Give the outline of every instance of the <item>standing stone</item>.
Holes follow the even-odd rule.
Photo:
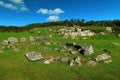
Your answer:
[[[43,58],[40,53],[36,52],[29,52],[24,55],[29,59],[27,60],[33,61],[38,60]]]
[[[85,47],[84,51],[84,55],[90,55],[94,53],[94,51],[92,45],[89,45]]]
[[[32,41],[30,42],[35,41],[34,37],[32,36],[31,36],[29,37],[29,41]]]
[[[20,42],[26,42],[27,39],[25,37],[21,37],[20,40]]]
[[[69,65],[70,65],[70,67],[74,66],[75,64],[74,65],[74,60],[72,60]]]
[[[78,64],[78,65],[82,65],[81,60],[81,59],[78,55],[74,60],[74,62]]]

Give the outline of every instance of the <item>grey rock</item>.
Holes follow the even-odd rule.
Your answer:
[[[79,52],[76,51],[70,51],[70,54],[75,54]]]
[[[72,60],[69,65],[71,66],[69,67],[75,66],[74,61],[75,60]]]
[[[109,60],[106,60],[103,62],[108,64],[112,62],[112,60],[110,58]]]
[[[92,45],[89,45],[85,47],[84,51],[84,55],[90,55],[94,53],[94,51]]]
[[[28,60],[32,61],[39,60],[43,58],[40,53],[36,52],[29,52],[24,55],[26,56]]]
[[[9,44],[17,43],[18,41],[18,39],[14,37],[9,37],[7,41],[8,41]]]
[[[81,59],[78,55],[74,60],[74,62],[80,65],[82,65],[81,60]]]
[[[107,54],[103,54],[99,55],[94,59],[99,62],[100,61],[104,61],[111,58],[111,56]]]
[[[106,27],[106,31],[109,33],[112,33],[113,29],[112,31],[112,27]]]
[[[49,64],[54,61],[54,58],[52,56],[51,58],[44,61],[44,64]]]

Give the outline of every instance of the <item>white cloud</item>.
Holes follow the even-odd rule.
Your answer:
[[[10,3],[5,3],[2,1],[0,1],[0,6],[2,6],[9,9],[15,10],[19,9],[17,7]]]
[[[20,11],[30,11],[24,6],[22,7],[20,7]]]
[[[54,15],[52,16],[50,16],[46,19],[50,21],[55,21],[59,20],[59,17]]]
[[[37,13],[46,14],[51,15],[49,14],[53,14],[57,15],[65,12],[59,8],[53,9],[55,10],[50,10],[41,8],[41,9],[38,10]]]
[[[25,2],[22,0],[9,0],[12,2],[16,4],[23,4]]]
[[[7,8],[12,10],[16,10],[16,11],[29,11],[29,9],[25,5],[23,0],[8,0],[10,1],[9,3],[5,3],[6,2],[0,1],[0,6],[4,7],[4,8]],[[10,2],[12,2],[10,3]]]
[[[48,14],[48,12],[49,14],[48,9],[44,9],[42,8],[38,10],[37,13],[46,14]]]

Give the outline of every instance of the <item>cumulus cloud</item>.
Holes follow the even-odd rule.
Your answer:
[[[50,21],[55,21],[59,20],[59,17],[54,15],[52,16],[50,16],[46,19]]]
[[[42,8],[38,10],[37,13],[46,14],[50,13],[49,12],[48,9],[44,9]]]
[[[59,8],[53,9],[55,10],[50,10],[41,8],[41,9],[38,10],[37,13],[44,14],[52,15],[50,14],[54,15],[52,14],[57,15],[58,15],[62,13],[63,13],[65,12],[61,9]]]
[[[2,7],[14,10],[17,10],[18,8],[12,4],[10,3],[5,3],[2,1],[0,1],[0,6],[4,6]]]
[[[0,6],[1,6],[5,8],[12,9],[10,10],[23,11],[29,11],[29,10],[25,5],[23,0],[8,0],[11,2],[7,3],[2,1],[0,1]]]
[[[57,8],[52,10],[50,9],[51,10],[47,9],[41,8],[37,11],[37,13],[42,14],[48,15],[50,16],[46,19],[49,21],[58,21],[59,19],[59,14],[65,13],[65,11],[61,10],[63,9]]]

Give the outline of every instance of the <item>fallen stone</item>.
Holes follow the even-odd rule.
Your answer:
[[[103,61],[111,58],[111,56],[107,54],[103,54],[99,55],[94,59],[99,62],[99,61]]]
[[[113,42],[110,44],[119,45],[120,45],[120,43]]]
[[[36,52],[29,52],[24,55],[26,56],[28,60],[32,61],[39,60],[43,58],[40,53]]]
[[[75,54],[79,52],[76,51],[70,51],[70,54]]]
[[[7,40],[9,44],[17,43],[18,41],[18,39],[14,37],[9,37]]]

